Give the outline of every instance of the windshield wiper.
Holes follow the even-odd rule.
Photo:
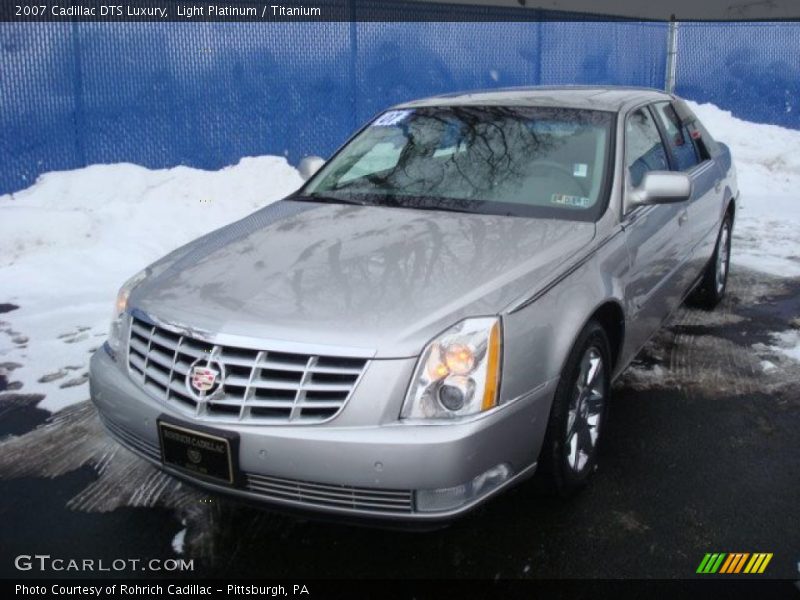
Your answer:
[[[451,207],[429,204],[425,205],[395,205],[399,208],[406,208],[414,210],[438,211],[447,212],[453,212],[465,214],[475,214],[475,211],[464,208]]]
[[[445,199],[435,199],[407,196],[374,197],[371,201],[367,201],[316,194],[308,194],[289,197],[290,200],[302,202],[315,202],[364,206],[381,206],[393,208],[402,208],[414,210],[453,212],[467,214],[476,214],[482,202],[478,201],[468,201],[468,206],[454,206],[452,201]]]
[[[446,198],[418,196],[391,196],[382,198],[375,203],[387,207],[405,208],[415,210],[454,212],[469,214],[479,213],[479,209],[485,202],[474,200],[454,200]]]
[[[287,199],[289,200],[303,202],[314,202],[329,203],[365,206],[369,204],[369,203],[363,201],[337,197],[314,194],[312,195],[305,195],[293,196]]]

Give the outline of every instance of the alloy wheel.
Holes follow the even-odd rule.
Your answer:
[[[599,434],[606,395],[606,381],[602,356],[598,348],[592,346],[587,349],[582,358],[573,396],[569,409],[566,431],[566,458],[569,468],[576,473],[581,472],[594,452]]]

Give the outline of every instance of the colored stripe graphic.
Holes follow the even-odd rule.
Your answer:
[[[721,553],[714,564],[711,567],[710,573],[716,573],[721,565],[721,564],[726,556],[726,554],[725,553]]]
[[[728,558],[722,566],[718,573],[733,573],[739,565],[741,561],[742,555],[741,553],[729,553]]]
[[[735,573],[739,573],[743,567],[747,558],[751,555],[748,553],[739,554],[739,559],[734,567],[732,567],[730,572]]]
[[[705,568],[710,559],[711,555],[711,554],[706,553],[703,559],[697,569],[696,573],[705,573]]]
[[[757,553],[754,554],[744,571],[744,573],[759,574],[764,572],[773,555],[772,553]]]
[[[723,564],[720,570],[720,573],[728,573],[732,563],[733,563],[736,556],[735,554],[729,554],[727,558]]]
[[[726,553],[715,553],[711,554],[706,554],[703,560],[697,570],[697,573],[711,574],[716,573],[720,566],[726,556]]]
[[[762,574],[773,557],[773,553],[706,553],[697,569],[696,573],[703,574],[737,574],[741,573],[750,574]]]

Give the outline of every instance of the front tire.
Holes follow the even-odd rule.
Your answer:
[[[596,467],[598,442],[605,423],[610,387],[611,364],[608,337],[603,327],[597,321],[590,321],[578,337],[563,369],[555,394],[539,463],[540,473],[547,487],[562,497],[571,496],[587,484]]]
[[[691,305],[710,310],[716,307],[724,296],[727,284],[730,262],[730,256],[733,218],[729,212],[725,217],[720,229],[714,253],[706,268],[699,286],[691,295],[689,299]]]

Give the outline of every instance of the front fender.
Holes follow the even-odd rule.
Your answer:
[[[598,308],[607,302],[615,302],[625,312],[622,279],[628,268],[628,256],[622,235],[616,235],[570,273],[552,285],[534,301],[519,308],[510,310],[504,316],[505,339],[503,365],[502,400],[508,401],[524,394],[545,382],[559,376],[575,341],[581,331]]]

